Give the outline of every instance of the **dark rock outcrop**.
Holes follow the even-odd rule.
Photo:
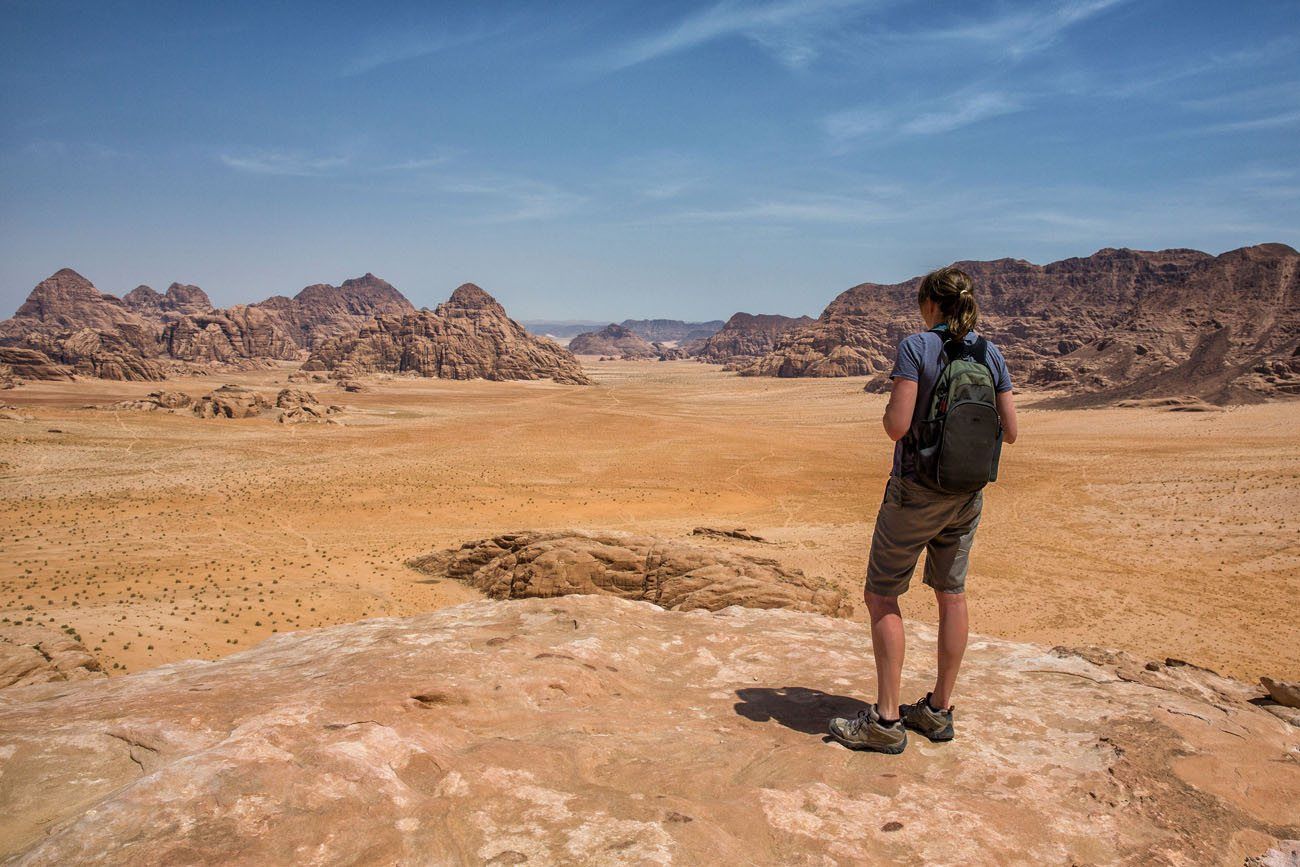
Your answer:
[[[734,364],[755,359],[773,350],[781,336],[794,329],[809,325],[816,320],[806,316],[793,317],[771,314],[754,315],[737,311],[718,332],[703,340],[695,342],[687,347],[691,355],[706,362],[725,364]]]
[[[571,339],[568,345],[569,351],[576,355],[612,356],[627,359],[649,359],[658,357],[658,351],[644,337],[621,325],[611,323],[601,330],[582,333]]]
[[[663,538],[612,533],[558,531],[514,533],[477,541],[410,561],[408,565],[427,574],[462,581],[500,599],[599,593],[650,602],[673,610],[717,610],[732,605],[759,608],[782,608],[848,617],[853,609],[841,593],[822,580],[805,576],[800,570],[784,567],[775,560],[728,553]]]
[[[551,379],[558,383],[585,384],[589,382],[573,355],[549,339],[533,336],[507,315],[503,307],[485,291],[472,284],[464,284],[433,311],[423,310],[399,316],[378,316],[352,336],[325,340],[304,365],[303,370],[332,370],[341,378],[376,372],[396,373],[411,372],[421,376],[451,379],[523,380]]]
[[[956,263],[975,278],[981,311],[981,330],[999,343],[1020,385],[1061,392],[1057,405],[1092,405],[1124,399],[1185,393],[1218,404],[1300,393],[1300,253],[1283,244],[1263,244],[1214,256],[1194,250],[1140,251],[1106,248],[1091,256],[1038,265],[1015,259]],[[813,324],[785,333],[772,351],[741,371],[746,375],[791,376],[888,375],[897,341],[919,327],[915,293],[920,277],[897,285],[863,284],[840,294]]]
[[[702,322],[692,322],[668,319],[643,319],[639,320],[627,319],[618,324],[652,343],[684,342],[703,339],[717,332],[725,324],[720,320]]]

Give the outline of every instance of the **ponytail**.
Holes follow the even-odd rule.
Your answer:
[[[937,304],[952,337],[957,340],[961,340],[974,329],[978,321],[978,307],[973,292],[973,281],[967,273],[955,267],[947,267],[932,272],[922,279],[918,292],[918,304],[931,300]]]

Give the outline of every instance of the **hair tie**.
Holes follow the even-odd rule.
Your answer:
[[[959,294],[962,295],[969,295],[971,294],[969,289],[964,288],[962,289],[961,289]]]

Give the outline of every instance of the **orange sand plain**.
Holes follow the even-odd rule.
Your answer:
[[[420,584],[404,559],[469,539],[522,528],[606,528],[679,537],[699,525],[749,528],[775,544],[708,543],[773,557],[834,581],[859,600],[870,530],[888,471],[891,449],[878,424],[885,398],[861,392],[863,379],[807,380],[746,379],[692,362],[589,362],[595,387],[373,378],[366,392],[347,395],[331,385],[309,385],[324,401],[348,406],[341,425],[282,426],[269,419],[202,420],[183,414],[96,411],[82,406],[144,395],[159,383],[32,383],[0,395],[33,420],[0,422],[0,617],[71,627],[117,673],[190,657],[215,658],[280,632],[375,616],[408,614],[476,598],[476,592],[452,583]],[[1001,481],[989,488],[969,585],[975,630],[1050,645],[1094,644],[1131,650],[1146,658],[1180,657],[1242,678],[1296,674],[1300,562],[1300,403],[1280,403],[1213,413],[1179,413],[1154,410],[1022,411],[1022,441],[1004,452]],[[225,381],[275,392],[290,372],[286,369],[165,382],[196,396]],[[903,604],[907,615],[933,621],[934,603],[918,578]]]

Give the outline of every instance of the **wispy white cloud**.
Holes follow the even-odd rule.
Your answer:
[[[303,177],[313,177],[386,173],[418,172],[445,165],[452,157],[448,154],[436,154],[424,157],[404,159],[387,162],[360,159],[353,153],[322,155],[295,150],[257,150],[246,152],[222,153],[217,156],[221,163],[234,170],[252,174]]]
[[[1044,50],[1054,44],[1066,30],[1110,10],[1129,3],[1133,0],[1067,0],[1053,4],[1045,9],[1041,5],[995,17],[901,36],[905,39],[948,41],[964,41],[980,43],[1012,56],[1017,56]]]
[[[223,153],[218,156],[221,163],[237,171],[254,174],[307,177],[323,175],[347,166],[351,160],[346,156],[311,156],[298,152],[265,150],[246,154],[235,154]]]
[[[376,166],[375,171],[384,172],[395,172],[418,171],[426,170],[447,164],[451,159],[451,155],[441,154],[422,158],[408,159]]]
[[[459,31],[437,30],[424,26],[403,30],[396,30],[390,27],[366,37],[357,51],[343,66],[338,74],[343,77],[359,76],[386,66],[413,60],[468,45],[502,34],[514,25],[513,19],[500,19],[490,25],[477,26]]]
[[[674,222],[813,224],[857,224],[878,223],[897,218],[904,212],[903,202],[894,198],[867,193],[860,196],[828,194],[824,195],[793,195],[760,199],[736,206],[711,209],[688,210],[666,215],[664,219]]]
[[[1300,125],[1300,109],[1293,111],[1283,112],[1262,117],[1222,123],[1202,127],[1194,132],[1215,133],[1225,133],[1279,129]]]
[[[756,4],[723,0],[684,18],[667,29],[622,45],[596,58],[595,66],[611,71],[626,68],[725,38],[746,38],[770,53],[786,66],[797,68],[805,66],[818,56],[820,35],[879,3],[869,0],[780,0]]]
[[[1000,91],[962,91],[939,100],[919,112],[912,108],[868,106],[833,113],[823,118],[823,127],[835,145],[841,147],[868,138],[890,140],[899,137],[934,135],[948,132],[986,120],[1018,112],[1025,108],[1020,97]]]
[[[490,203],[489,210],[477,218],[482,222],[501,223],[552,219],[574,212],[587,201],[587,197],[550,183],[523,178],[492,175],[449,181],[439,187],[444,192],[486,200]]]

